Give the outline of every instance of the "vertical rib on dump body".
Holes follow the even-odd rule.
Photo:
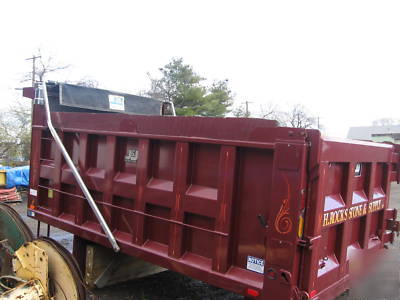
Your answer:
[[[397,180],[398,150],[394,145],[326,139],[321,137],[319,131],[277,127],[274,121],[254,119],[145,116],[105,113],[53,112],[52,120],[67,149],[117,240],[122,252],[237,293],[260,299],[307,299],[317,295],[321,299],[331,299],[349,287],[349,263],[354,253],[361,249],[366,252],[379,248],[393,239],[393,232],[386,230],[387,220],[395,218],[395,211],[387,209],[391,182]],[[91,241],[108,246],[108,242],[48,131],[43,105],[35,104],[33,116],[29,214],[35,218]]]

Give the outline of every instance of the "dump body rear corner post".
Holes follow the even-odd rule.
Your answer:
[[[301,251],[298,245],[298,232],[300,216],[302,208],[301,199],[306,185],[306,175],[305,168],[307,156],[307,144],[294,144],[289,141],[276,143],[273,167],[272,184],[273,188],[271,194],[268,205],[268,226],[266,230],[266,260],[264,272],[264,282],[262,294],[262,299],[292,299],[298,295],[298,290],[297,285],[299,273],[299,267],[301,255]]]

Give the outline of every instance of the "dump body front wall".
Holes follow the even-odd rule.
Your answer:
[[[371,239],[374,247],[381,247],[389,238],[383,232],[392,169],[393,151],[392,146],[359,145],[354,148],[349,144],[320,139],[319,131],[276,127],[276,122],[256,119],[239,119],[137,116],[117,114],[73,113],[52,113],[52,120],[123,252],[226,289],[246,295],[249,288],[262,299],[296,299],[317,292],[322,299],[328,299],[346,288],[348,280],[347,253],[349,247],[366,247]],[[32,135],[30,210],[35,213],[35,218],[78,235],[83,238],[108,246],[109,244],[46,127],[43,107],[35,104]],[[361,203],[371,204],[379,193],[382,203],[373,213],[323,225],[324,214]],[[352,170],[359,161],[363,165],[360,176],[354,179]],[[321,268],[321,260],[328,266]],[[345,238],[340,235],[343,230]]]

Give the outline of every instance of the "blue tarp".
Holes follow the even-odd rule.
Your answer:
[[[29,184],[29,166],[25,166],[12,168],[4,166],[0,166],[0,170],[6,170],[6,187],[7,189],[12,188],[18,186],[23,186],[27,187]]]

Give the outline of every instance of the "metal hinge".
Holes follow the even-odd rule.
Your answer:
[[[321,238],[321,236],[312,237],[308,237],[306,236],[304,237],[298,241],[298,245],[307,249],[312,249],[314,245],[314,242]]]

